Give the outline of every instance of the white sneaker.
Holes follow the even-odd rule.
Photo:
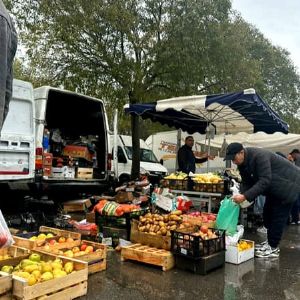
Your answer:
[[[268,242],[266,239],[265,241],[259,244],[255,244],[255,251],[260,250],[266,247],[267,244],[268,246]]]
[[[269,245],[267,245],[264,249],[264,250],[257,251],[255,254],[255,257],[262,258],[274,258],[279,257],[280,251],[281,250],[277,247],[278,248],[273,248]]]

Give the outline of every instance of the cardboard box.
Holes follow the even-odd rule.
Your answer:
[[[77,177],[77,178],[84,179],[92,179],[93,177],[93,168],[78,168]]]
[[[46,176],[51,177],[52,175],[52,166],[44,166],[43,169],[43,176]]]
[[[86,146],[67,145],[66,145],[63,150],[63,155],[65,156],[69,156],[77,158],[83,158],[89,161],[92,161],[92,155]]]
[[[64,178],[64,170],[61,166],[61,168],[57,167],[53,167],[52,170],[52,177],[55,178]]]
[[[236,264],[239,264],[246,261],[251,259],[254,258],[254,241],[246,240],[242,240],[240,241],[245,241],[252,244],[252,246],[250,249],[242,250],[244,251],[239,251],[237,245],[230,245],[226,246],[226,249],[225,262]]]
[[[123,203],[130,202],[134,200],[134,196],[133,196],[132,192],[119,191],[115,197],[115,201],[118,203]]]
[[[53,156],[53,154],[51,153],[44,153],[43,156],[43,165],[46,166],[52,166]]]
[[[68,213],[69,212],[73,212],[88,211],[88,208],[92,206],[90,199],[82,199],[78,200],[74,200],[65,202],[63,204],[64,211]]]
[[[86,221],[90,223],[96,223],[96,221],[95,212],[89,212],[87,213],[86,214]]]

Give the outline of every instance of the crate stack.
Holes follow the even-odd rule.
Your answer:
[[[197,235],[193,232],[179,231],[172,231],[172,239],[171,250],[175,257],[175,263],[177,268],[187,270],[197,274],[206,275],[210,271],[217,268],[224,266],[225,262],[225,233],[226,232],[214,229],[209,229],[212,231],[214,238],[201,237],[201,235]]]

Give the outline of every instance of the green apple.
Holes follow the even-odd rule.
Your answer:
[[[29,256],[29,260],[36,262],[40,262],[41,258],[39,254],[35,253],[33,253]]]
[[[1,269],[1,271],[11,274],[13,270],[13,266],[4,265]]]

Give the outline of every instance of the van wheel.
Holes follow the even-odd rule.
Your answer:
[[[126,174],[121,174],[119,177],[119,181],[121,185],[126,182],[129,182],[130,180],[130,175]]]

